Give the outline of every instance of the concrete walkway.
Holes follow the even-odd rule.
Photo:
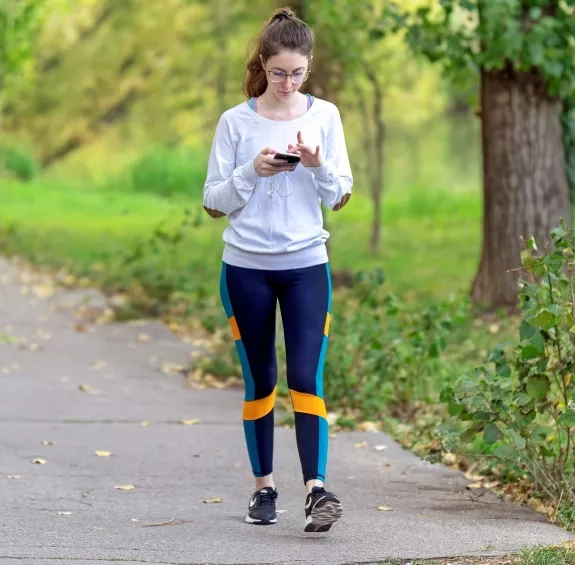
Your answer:
[[[380,433],[339,433],[330,443],[328,486],[341,495],[345,517],[327,534],[304,534],[303,493],[293,429],[276,428],[276,475],[280,491],[278,524],[270,527],[249,526],[242,521],[253,488],[241,426],[242,390],[190,389],[181,375],[164,373],[160,368],[167,363],[188,364],[191,348],[158,323],[97,325],[78,333],[74,311],[60,306],[73,303],[75,292],[46,296],[46,289],[0,259],[0,565],[124,563],[171,564],[331,564],[376,563],[388,558],[416,558],[464,555],[495,555],[537,544],[558,544],[569,536],[526,507],[501,502],[495,495],[465,489],[469,482],[459,473],[425,463]],[[183,425],[180,420],[200,420],[195,425]],[[374,450],[375,445],[387,445],[384,451]],[[393,510],[380,512],[380,505]]]

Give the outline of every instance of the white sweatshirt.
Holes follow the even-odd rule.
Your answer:
[[[223,261],[234,266],[267,270],[277,270],[299,268],[325,263],[328,259],[325,243],[330,234],[323,228],[321,204],[332,210],[351,190],[353,182],[341,118],[337,107],[329,102],[316,98],[305,114],[293,120],[282,122],[268,119],[256,113],[246,101],[223,113],[218,123],[212,145],[204,191],[204,206],[208,209],[217,210],[228,215],[229,224],[223,235],[224,243]],[[324,165],[317,168],[307,168],[299,164],[293,172],[281,173],[272,177],[260,177],[254,169],[253,160],[266,146],[285,153],[289,144],[297,144],[297,131],[301,131],[304,143],[315,149],[319,143]]]

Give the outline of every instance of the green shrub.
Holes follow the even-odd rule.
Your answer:
[[[344,411],[357,412],[362,418],[375,419],[389,416],[410,419],[419,403],[436,403],[441,389],[450,375],[442,355],[456,329],[467,321],[467,303],[450,300],[435,303],[422,308],[410,309],[392,293],[385,293],[380,285],[381,280],[378,276],[361,278],[354,290],[354,296],[348,300],[335,302],[332,317],[329,351],[325,367],[325,395],[331,406]]]
[[[575,477],[574,468],[575,446],[575,411],[573,374],[575,367],[575,249],[572,233],[563,224],[552,232],[553,249],[538,256],[535,240],[529,240],[522,254],[523,277],[521,281],[520,304],[521,323],[519,327],[518,343],[512,348],[496,347],[488,355],[486,363],[458,379],[453,387],[446,387],[442,393],[442,400],[448,403],[449,411],[461,424],[447,423],[440,431],[446,448],[460,451],[478,440],[478,434],[490,457],[504,464],[516,476],[529,476],[538,493],[555,501],[567,502],[572,508],[575,504]]]
[[[36,177],[39,167],[33,155],[24,147],[16,145],[6,145],[0,149],[3,165],[3,169],[11,176],[19,180],[25,181],[29,181]]]
[[[130,172],[131,187],[136,192],[142,192],[151,193],[166,197],[182,194],[191,196],[201,194],[206,172],[205,158],[182,148],[155,147],[143,154],[132,166]]]

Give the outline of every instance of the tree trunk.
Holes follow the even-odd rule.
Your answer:
[[[571,224],[571,211],[560,121],[561,101],[548,98],[546,85],[538,73],[519,73],[510,68],[504,70],[483,71],[481,78],[481,105],[484,189],[483,246],[480,263],[471,291],[473,301],[492,310],[500,308],[516,309],[518,302],[518,281],[520,264],[521,238],[534,237],[540,250],[550,241],[550,233],[562,218]]]
[[[382,196],[384,180],[384,159],[385,137],[385,124],[383,118],[383,94],[380,83],[376,74],[370,70],[367,73],[367,77],[373,88],[373,118],[375,125],[375,131],[373,139],[373,154],[374,160],[369,168],[370,172],[370,190],[372,198],[373,206],[372,228],[370,238],[370,250],[373,254],[377,254],[379,250],[381,235],[382,209]]]

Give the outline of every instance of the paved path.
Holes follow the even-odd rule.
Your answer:
[[[341,433],[330,441],[329,484],[343,499],[345,516],[327,535],[303,534],[303,494],[293,430],[277,428],[276,474],[280,493],[280,523],[270,527],[249,526],[242,521],[252,487],[240,420],[242,396],[241,390],[190,389],[180,375],[166,375],[159,369],[163,362],[187,364],[191,349],[158,323],[95,325],[91,331],[76,332],[74,311],[60,307],[71,299],[68,293],[42,298],[45,289],[21,278],[9,264],[0,259],[0,565],[144,563],[151,564],[331,564],[376,563],[388,557],[407,558],[497,554],[535,544],[556,544],[568,536],[528,508],[500,502],[493,494],[479,495],[465,488],[469,482],[459,473],[424,463],[381,433]],[[182,425],[179,420],[200,419],[196,425]],[[96,449],[113,453],[108,457],[95,456]],[[147,342],[138,339],[141,332],[152,336]],[[383,444],[389,448],[379,453],[372,447]],[[222,498],[223,502],[207,504],[209,498]],[[366,441],[369,446],[357,449],[356,444]],[[378,511],[379,506],[391,507],[393,511]],[[115,489],[130,484],[135,490]],[[40,457],[46,464],[31,463]]]

